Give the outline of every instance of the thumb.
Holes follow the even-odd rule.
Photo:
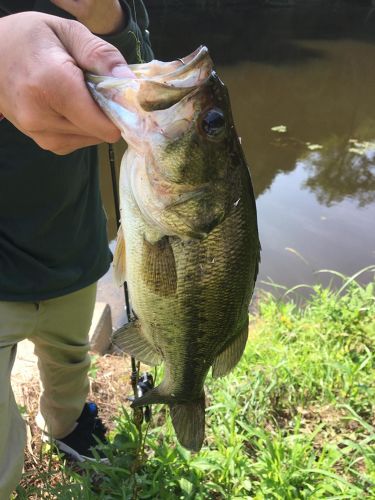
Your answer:
[[[121,78],[135,78],[134,74],[129,67],[121,53],[112,45],[91,33],[87,28],[77,21],[73,21],[61,20],[58,25],[53,27],[56,35],[67,51],[73,58],[81,69],[98,75],[109,76],[113,76]]]

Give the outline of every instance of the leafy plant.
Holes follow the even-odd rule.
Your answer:
[[[165,408],[154,408],[154,424],[140,434],[127,409],[122,408],[117,418],[116,427],[105,450],[111,465],[85,464],[78,473],[60,466],[64,479],[58,484],[43,482],[43,498],[76,499],[247,499],[371,499],[375,490],[375,424],[374,416],[375,390],[375,281],[363,286],[356,281],[357,275],[349,278],[339,275],[343,285],[336,290],[314,286],[312,296],[302,308],[292,299],[296,289],[287,291],[282,300],[265,293],[259,302],[257,314],[252,315],[247,348],[239,365],[228,377],[216,380],[208,378],[206,442],[200,453],[190,453],[177,443],[169,418],[165,418]],[[368,271],[375,271],[374,265]]]

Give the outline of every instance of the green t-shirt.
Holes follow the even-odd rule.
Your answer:
[[[106,220],[100,196],[97,154],[96,147],[84,148],[62,157],[41,149],[29,138],[16,129],[9,121],[3,119],[0,123],[0,301],[36,301],[60,296],[80,289],[98,280],[108,269],[111,259],[107,241]],[[128,26],[119,34],[104,38],[121,50],[129,64],[137,61],[137,37],[141,42],[143,60],[149,61],[153,58],[148,38],[148,17],[141,0],[137,0],[137,25],[127,4],[122,2],[129,18]],[[27,4],[27,0],[23,4],[31,5],[28,9],[69,17],[66,13],[56,7],[48,0],[31,1]],[[0,12],[11,13],[14,0],[0,0]]]

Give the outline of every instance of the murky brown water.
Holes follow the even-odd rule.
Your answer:
[[[331,269],[349,275],[375,262],[375,36],[375,9],[340,7],[342,2],[328,2],[332,8],[324,10],[315,1],[315,7],[306,9],[248,9],[240,6],[227,12],[199,14],[180,10],[174,13],[167,9],[151,9],[151,29],[156,56],[166,60],[185,55],[201,43],[207,44],[217,65],[219,75],[229,88],[235,121],[250,168],[256,193],[260,233],[263,251],[258,286],[268,288],[264,281],[272,281],[289,287],[301,283],[314,283],[322,279],[316,270]],[[115,222],[108,167],[104,150],[102,178],[104,202],[109,216],[110,238],[115,235]],[[98,298],[122,301],[122,291],[115,294],[107,276],[101,286]],[[271,131],[274,126],[286,126],[286,132]]]

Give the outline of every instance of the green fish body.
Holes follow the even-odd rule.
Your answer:
[[[148,365],[164,364],[164,377],[160,385],[134,401],[133,406],[160,403],[168,403],[177,438],[183,446],[196,451],[200,449],[204,440],[205,412],[204,382],[210,367],[214,377],[224,376],[237,364],[244,350],[248,335],[248,309],[258,271],[260,250],[254,194],[249,173],[233,123],[227,90],[212,69],[212,63],[205,46],[186,58],[168,63],[154,62],[133,66],[136,77],[133,81],[119,82],[94,76],[89,85],[97,101],[121,129],[129,147],[122,160],[120,179],[121,226],[114,261],[118,282],[127,281],[133,310],[136,320],[115,333],[114,344]]]

